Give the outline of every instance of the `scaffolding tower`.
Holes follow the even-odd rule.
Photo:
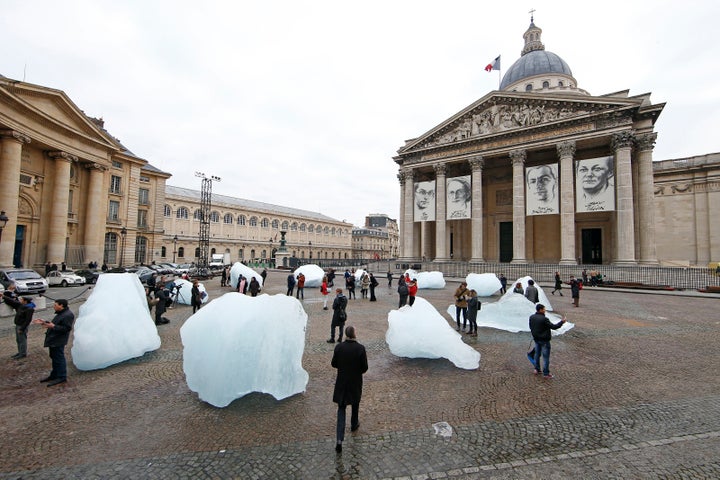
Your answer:
[[[200,227],[199,234],[199,253],[197,261],[197,270],[204,274],[208,271],[209,248],[210,234],[210,219],[212,195],[212,181],[214,180],[219,182],[221,179],[215,176],[207,177],[203,172],[195,172],[196,176],[202,178],[201,193],[201,202],[199,216]]]

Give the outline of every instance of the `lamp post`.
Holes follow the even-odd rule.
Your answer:
[[[177,262],[176,261],[177,246],[178,238],[176,234],[173,238],[174,249],[173,252],[173,263]]]
[[[309,259],[312,260],[312,250],[311,252],[312,242],[310,241],[308,242],[309,250]]]
[[[126,227],[122,227],[121,232],[120,230],[121,240],[121,254],[119,267],[123,267],[122,266],[124,262],[125,238],[126,240],[127,231]]]
[[[9,219],[5,213],[5,211],[0,211],[0,242],[2,237],[2,232],[4,228],[9,220]]]

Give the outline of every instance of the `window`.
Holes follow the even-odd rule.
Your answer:
[[[140,228],[147,228],[147,210],[138,210],[137,225]]]
[[[215,223],[219,223],[219,221],[220,217],[218,212],[216,211],[214,211],[210,213],[209,218],[210,222]]]
[[[561,81],[559,81],[558,84],[559,87],[563,87],[564,85],[565,84]]]
[[[334,236],[336,235],[336,230],[334,226],[331,230],[331,235]]]
[[[250,218],[249,225],[255,227],[253,226],[257,226],[257,217],[254,217],[254,216]]]
[[[140,182],[147,183],[151,182],[150,181],[150,178],[146,176],[142,176],[141,174],[140,178]]]
[[[120,194],[121,192],[121,177],[112,174],[111,179],[110,188],[110,192],[116,194]]]
[[[292,231],[296,231],[298,230],[298,226],[297,222],[293,222],[290,227]]]
[[[161,249],[161,257],[163,257],[163,258],[167,256],[167,250],[165,246],[162,246]]]
[[[216,254],[216,249],[214,248],[213,247],[210,251],[210,255],[212,255]]]
[[[112,160],[112,167],[120,169],[122,169],[123,166],[122,163],[116,160]]]
[[[111,221],[118,221],[119,219],[119,214],[120,204],[118,201],[110,200],[109,203],[108,216],[108,220]]]
[[[329,233],[329,227],[327,226],[325,226],[323,232],[326,235],[330,234]]]
[[[147,242],[148,244],[147,238],[142,236],[136,237],[135,254],[135,263],[139,264],[147,262]]]
[[[289,227],[289,222],[287,221],[283,221],[281,226],[282,230],[283,230],[287,231]]]
[[[202,220],[202,212],[200,209],[196,209],[194,212],[193,216],[194,220]]]
[[[542,85],[544,89],[545,88],[549,88],[549,86],[550,86],[548,81],[543,81]]]
[[[532,84],[527,84],[525,88],[525,91],[532,91],[533,87]]]
[[[72,205],[73,207],[73,200],[74,192],[71,188],[68,193],[69,193],[68,200],[68,218],[72,217],[73,210]]]
[[[195,258],[199,258],[200,256],[200,249],[201,248],[197,247],[195,249]]]
[[[183,258],[184,258],[184,247],[179,247],[177,253],[178,257]]]
[[[279,221],[276,219],[274,219],[271,224],[272,228],[274,229],[278,229],[279,227]]]
[[[149,189],[141,188],[140,188],[138,192],[138,199],[139,205],[149,205]]]
[[[238,252],[238,256],[241,261],[244,257],[244,251],[243,249],[239,249]]]
[[[237,223],[242,226],[246,225],[246,218],[244,215],[240,215],[239,214]]]
[[[187,220],[189,216],[189,212],[187,208],[185,207],[179,207],[176,212],[176,218],[180,219],[184,219]]]
[[[311,223],[308,227],[308,232],[310,233],[314,233],[314,225],[312,224]]]
[[[233,215],[228,213],[224,215],[223,219],[223,223],[226,224],[232,224],[233,222]]]
[[[117,255],[118,237],[116,233],[106,233],[105,236],[104,252],[103,259],[104,263],[115,264],[117,261]]]
[[[164,217],[171,217],[171,212],[172,214],[171,208],[169,205],[164,205]]]
[[[303,224],[300,224],[299,228],[301,232],[305,232],[307,227],[306,228],[306,224],[302,223]],[[297,226],[296,227],[297,229]]]
[[[267,218],[263,218],[261,222],[261,227],[264,228],[268,228],[269,226],[269,220]]]

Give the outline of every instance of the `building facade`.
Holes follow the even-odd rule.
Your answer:
[[[287,250],[290,256],[308,261],[319,260],[350,259],[352,255],[352,225],[326,216],[319,213],[228,196],[213,194],[210,216],[210,253],[229,253],[231,262],[259,262],[274,258],[284,231]],[[201,191],[166,185],[163,212],[165,233],[164,238],[165,244],[173,248],[160,250],[156,261],[164,261],[195,262],[199,254],[198,240],[199,236],[201,207]]]
[[[520,59],[505,73],[499,91],[493,91],[417,138],[407,141],[394,158],[399,167],[400,194],[401,258],[408,261],[421,260],[487,262],[586,264],[610,263],[619,265],[658,264],[653,169],[654,126],[665,104],[652,104],[649,94],[630,96],[627,91],[594,96],[579,88],[568,65],[556,54],[546,51],[541,39],[541,29],[531,23],[524,35],[525,44]]]
[[[163,228],[164,183],[171,175],[153,167],[145,160],[133,154],[106,131],[102,120],[86,116],[62,91],[0,77],[0,207],[8,218],[0,239],[0,266],[38,267],[46,262],[79,266],[94,262],[110,264],[150,262],[152,249],[162,242]]]
[[[379,260],[394,259],[398,257],[399,249],[399,231],[397,221],[384,214],[372,214],[365,217],[365,223],[364,228],[354,228],[352,232],[353,258],[365,260]]]

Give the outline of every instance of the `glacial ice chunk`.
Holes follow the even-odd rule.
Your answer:
[[[479,297],[487,297],[491,296],[501,288],[501,283],[495,274],[491,273],[481,273],[483,274],[469,273],[466,278],[467,288],[472,290],[474,289]]]
[[[442,272],[436,271],[429,272],[422,272],[418,273],[416,277],[417,281],[418,289],[440,289],[444,288],[446,284],[443,276]]]
[[[525,276],[516,280],[516,281],[512,283],[507,285],[507,291],[502,298],[509,297],[513,295],[519,295],[512,292],[513,289],[517,283],[521,283],[524,292],[528,285],[528,281],[533,278],[529,276]],[[536,281],[534,286],[538,289],[538,296],[539,302],[545,306],[547,311],[552,311],[553,309],[549,299],[540,285]]]
[[[90,370],[101,369],[143,355],[147,352],[157,350],[162,344],[148,307],[144,289],[138,277],[132,273],[112,273],[99,276],[91,294],[85,303],[80,307],[73,331],[74,338],[71,353],[73,363],[80,370]]]
[[[249,284],[250,278],[256,278],[262,288],[263,284],[263,280],[261,275],[251,268],[245,265],[240,262],[236,262],[231,268],[230,273],[230,281],[232,288],[237,289],[239,277],[241,274],[246,280]]]
[[[177,292],[176,302],[180,304],[189,305],[191,304],[191,294],[192,284],[190,281],[183,279],[179,278],[174,280],[174,284],[181,287]],[[199,282],[198,288],[201,293],[205,292],[206,294],[202,299],[201,303],[206,304],[209,300],[209,296],[203,284]]]
[[[303,273],[305,277],[305,287],[320,287],[322,283],[322,280],[325,274],[324,270],[316,264],[308,264],[300,267],[296,269],[293,273],[296,278],[298,277],[299,273]]]
[[[460,334],[456,332],[430,303],[421,297],[417,297],[413,306],[406,305],[398,310],[391,310],[388,314],[388,321],[389,327],[386,333],[386,341],[391,352],[396,356],[412,358],[446,358],[459,368],[466,369],[478,369],[480,360],[480,353],[470,346],[464,343]]]
[[[200,399],[217,407],[225,407],[234,400],[253,392],[267,393],[280,400],[305,391],[310,375],[301,367],[305,343],[305,331],[308,318],[300,302],[293,297],[282,295],[261,295],[257,297],[246,296],[232,291],[223,295],[199,310],[185,322],[180,331],[183,348],[183,368],[188,386],[193,391],[198,393]]]

